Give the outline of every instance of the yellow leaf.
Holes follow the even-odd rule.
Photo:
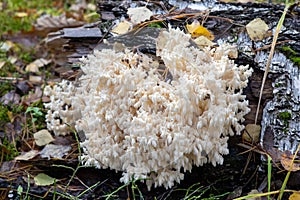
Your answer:
[[[123,21],[121,22],[113,28],[111,32],[118,34],[124,34],[128,32],[131,28],[132,24],[126,21]]]
[[[300,198],[300,191],[296,192],[295,192],[289,196],[289,200],[299,200]]]
[[[13,122],[13,117],[14,119],[13,113],[11,111],[7,111],[7,114],[9,118],[10,122]]]
[[[199,21],[195,20],[194,21],[192,24],[187,24],[186,27],[188,31],[191,35],[193,37],[195,37],[204,36],[210,40],[214,40],[214,35],[207,30],[206,28],[201,25],[200,25]]]

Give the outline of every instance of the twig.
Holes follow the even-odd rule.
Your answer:
[[[6,80],[13,81],[22,81],[25,79],[23,78],[9,77],[0,77],[0,81],[4,80],[5,82]]]

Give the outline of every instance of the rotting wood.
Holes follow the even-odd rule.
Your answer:
[[[158,14],[153,17],[153,21],[163,21],[179,27],[184,29],[184,24],[195,18],[200,20],[204,20],[204,26],[214,33],[216,39],[227,40],[230,38],[232,43],[238,38],[241,33],[245,32],[245,25],[255,18],[262,18],[266,23],[271,25],[271,29],[276,26],[284,7],[283,5],[249,3],[245,4],[237,3],[232,4],[226,3],[219,3],[215,4],[223,9],[212,11],[207,15],[200,15],[203,11],[188,8],[174,12],[167,12],[167,15]],[[103,40],[102,36],[94,32],[95,36],[89,29],[83,29],[80,27],[66,31],[62,31],[57,35],[49,34],[46,43],[54,53],[54,60],[60,65],[73,64],[78,62],[80,57],[84,56],[91,52],[94,48],[98,49],[111,48],[122,48],[126,47],[143,52],[155,54],[155,40],[160,30],[155,28],[153,32],[141,27],[127,34],[114,37],[108,33],[104,33],[109,44],[97,43]],[[254,123],[255,116],[258,100],[258,96],[263,76],[263,71],[259,68],[254,60],[255,55],[260,50],[269,51],[263,47],[269,47],[272,41],[271,37],[258,45],[252,42],[252,48],[250,53],[245,53],[243,47],[239,47],[239,57],[234,61],[240,65],[244,65],[248,64],[255,69],[253,76],[250,79],[248,88],[245,90],[251,111],[246,117],[245,124]],[[292,6],[287,15],[284,24],[285,30],[280,33],[278,40],[279,44],[277,46],[289,45],[298,52],[300,51],[300,44],[296,41],[300,41],[300,35],[294,34],[293,31],[300,31],[299,6]],[[113,21],[123,16],[126,16],[126,12],[131,3],[109,1],[98,1],[98,12],[102,14],[101,23],[93,26],[94,29],[109,30],[112,26]],[[265,85],[262,97],[261,107],[258,118],[261,122],[262,110],[267,101],[273,97],[272,79],[268,79]],[[166,1],[162,1],[164,4],[153,4],[146,5],[156,13],[163,12],[173,9],[173,6]],[[86,34],[81,36],[74,36],[79,29],[83,34],[86,30]],[[142,2],[138,2],[136,6],[144,6]],[[230,8],[231,5],[233,9],[225,9],[226,7]],[[148,37],[143,37],[144,33]]]

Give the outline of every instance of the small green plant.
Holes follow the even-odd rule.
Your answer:
[[[164,22],[153,22],[149,24],[148,27],[160,28],[167,27],[162,23]]]
[[[7,122],[11,121],[10,120],[8,114],[9,109],[8,106],[6,106],[2,104],[0,104],[0,124]]]
[[[281,120],[283,120],[283,122],[286,128],[289,126],[289,121],[292,117],[291,113],[287,111],[283,111],[285,112],[280,112],[278,115]]]
[[[43,116],[43,113],[42,113],[40,108],[38,107],[28,107],[25,112],[26,113],[30,113],[30,114],[32,118],[32,123],[35,123],[38,119],[38,118]]]
[[[4,82],[0,82],[0,95],[1,97],[5,94],[10,91],[14,88],[12,84],[8,81],[2,81]]]
[[[286,56],[294,63],[298,66],[300,66],[300,55],[299,51],[298,53],[289,46],[284,46],[282,47],[281,48],[281,49]]]
[[[26,200],[31,198],[29,197],[30,183],[30,176],[27,172],[27,188],[26,192],[24,192],[24,190],[22,186],[20,184],[17,189],[17,193],[19,197],[20,200],[24,200],[22,199]],[[23,192],[24,193],[25,193],[25,198],[24,196]]]
[[[45,111],[42,107],[42,105],[41,101],[37,101],[27,108],[25,112],[26,116],[30,116],[29,117],[26,121],[27,122],[26,127],[27,127],[29,132],[35,132],[44,128],[45,128]]]
[[[17,193],[20,197],[21,196],[23,192],[23,188],[20,184],[17,189]]]
[[[271,164],[272,158],[268,155],[267,154],[268,160],[268,177],[267,175],[268,179],[268,191],[270,194],[271,190],[271,178],[272,166],[272,162]],[[267,196],[268,200],[270,200],[270,195]]]
[[[4,159],[4,161],[9,161],[14,159],[15,157],[19,155],[19,153],[15,145],[15,144],[9,142],[7,138],[4,138],[0,147],[1,147],[1,154],[3,155],[1,155]]]

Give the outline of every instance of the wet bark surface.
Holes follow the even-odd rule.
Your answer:
[[[78,28],[66,29],[53,34],[49,34],[48,39],[46,42],[50,50],[54,52],[55,60],[61,65],[78,63],[81,57],[90,53],[94,49],[98,49],[113,48],[120,51],[126,48],[134,50],[138,50],[144,53],[151,53],[155,55],[155,40],[161,30],[157,28],[149,29],[151,30],[141,28],[124,35],[118,36],[113,36],[109,33],[103,35],[99,29],[109,30],[112,26],[113,21],[122,16],[127,16],[126,12],[130,5],[129,3],[120,4],[119,1],[98,1],[99,12],[102,17],[102,24],[92,24],[88,26]],[[261,18],[268,24],[273,24],[269,29],[275,28],[284,8],[283,5],[249,3],[245,4],[233,3],[235,4],[223,3],[216,3],[223,9],[220,11],[214,11],[210,12],[204,24],[204,26],[214,33],[216,40],[228,38],[233,39],[239,37],[240,33],[245,32],[245,25],[255,18]],[[255,71],[253,75],[250,79],[249,87],[244,91],[250,102],[251,111],[246,118],[246,123],[253,123],[262,79],[264,72],[259,68],[254,60],[255,55],[262,47],[266,47],[266,51],[270,49],[271,39],[257,45],[252,43],[252,55],[246,54],[241,48],[239,51],[239,57],[234,61],[240,65],[250,65]],[[278,42],[292,47],[296,52],[300,52],[300,46],[299,42],[300,38],[299,34],[293,33],[294,30],[300,31],[299,25],[300,21],[298,13],[300,12],[299,7],[295,6],[290,9],[284,22],[285,30],[279,35]],[[191,21],[190,17],[196,17],[198,19],[205,16],[201,11],[190,9],[184,9],[175,15],[184,14],[192,14],[173,21],[171,15],[165,20],[174,26],[184,29],[184,23]],[[272,98],[272,81],[270,78],[266,83],[262,98],[262,105],[266,104],[266,100]],[[160,5],[154,4],[149,8],[155,10],[162,9]],[[163,4],[166,9],[172,9],[172,5],[165,1]],[[108,44],[102,41],[106,36]],[[260,111],[259,120],[261,120],[262,110]],[[138,2],[137,5],[142,4]]]

